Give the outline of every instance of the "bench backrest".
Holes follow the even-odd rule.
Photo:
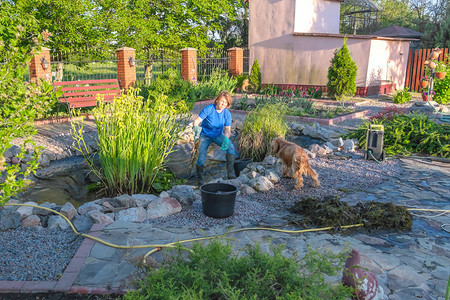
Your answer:
[[[97,95],[102,93],[105,101],[112,101],[116,97],[120,96],[121,92],[117,79],[104,79],[100,80],[90,80],[72,81],[54,82],[54,86],[56,89],[60,87],[63,94],[58,101],[67,103],[70,108],[82,107],[97,106]]]

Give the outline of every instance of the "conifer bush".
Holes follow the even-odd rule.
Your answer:
[[[259,61],[256,59],[253,64],[249,78],[249,83],[254,91],[256,92],[260,90],[261,84],[261,72],[259,64]]]
[[[333,99],[341,100],[344,96],[354,96],[356,93],[356,82],[357,66],[355,62],[352,58],[347,46],[346,42],[346,38],[344,38],[343,45],[341,49],[335,51],[333,59],[331,60],[331,64],[328,70],[328,74],[327,76],[328,80],[327,84],[328,96]]]

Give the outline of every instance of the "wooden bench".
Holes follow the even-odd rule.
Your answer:
[[[60,103],[66,103],[70,111],[71,108],[76,108],[96,106],[98,104],[97,95],[103,95],[104,100],[109,102],[112,101],[121,94],[120,88],[117,79],[103,79],[99,80],[91,80],[69,81],[55,82],[53,83],[55,90],[61,88],[62,96],[58,98]]]

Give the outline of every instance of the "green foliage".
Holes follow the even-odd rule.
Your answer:
[[[448,73],[443,79],[439,79],[435,81],[434,87],[435,95],[433,98],[433,100],[440,104],[449,104],[450,102],[450,76]]]
[[[405,103],[409,102],[412,98],[411,93],[410,95],[408,87],[406,87],[402,90],[396,90],[394,94],[393,99],[394,103],[400,104],[401,103]]]
[[[212,37],[216,31],[231,38],[231,28],[238,24],[234,21],[239,21],[238,14],[244,6],[243,2],[235,0],[190,1],[184,0],[158,1],[137,0],[133,1],[98,1],[80,0],[73,3],[62,0],[23,0],[14,2],[21,13],[34,16],[39,22],[40,31],[46,29],[54,34],[47,46],[54,50],[87,49],[97,49],[101,52],[125,46],[140,49],[153,47],[162,48],[180,49],[186,47],[193,47],[200,50],[210,46],[215,46],[217,42]]]
[[[217,68],[211,74],[207,80],[201,81],[196,84],[183,80],[177,70],[173,69],[168,70],[149,85],[143,87],[140,95],[144,98],[153,103],[152,105],[162,105],[171,108],[172,113],[185,113],[191,110],[195,102],[207,99],[211,99],[224,90],[232,92],[236,85],[236,79],[229,76],[227,72],[221,69]],[[167,96],[162,99],[161,95]],[[164,104],[160,102],[164,99]]]
[[[285,107],[285,114],[292,116],[310,117],[319,118],[333,118],[339,115],[351,113],[355,111],[350,107],[345,107],[344,105],[328,106],[317,106],[314,102],[309,99],[306,99],[302,97],[296,97],[294,93],[288,90],[277,95],[256,96],[253,101],[247,96],[240,98],[239,103],[234,102],[231,106],[235,109],[246,110],[251,110],[255,107],[249,103],[255,102],[257,108],[258,107],[268,104],[283,104]]]
[[[239,148],[241,158],[252,158],[255,162],[262,161],[270,152],[270,148],[272,140],[277,137],[280,136],[284,137],[288,129],[288,127],[284,119],[287,109],[286,105],[280,104],[268,104],[258,107],[247,114],[243,122],[243,127],[241,132],[241,136],[239,140]]]
[[[169,190],[174,186],[183,184],[186,180],[184,179],[178,179],[173,173],[168,170],[163,170],[157,174],[152,184],[152,187],[155,192],[159,193],[163,191]]]
[[[323,92],[322,88],[308,88],[307,91],[307,95],[312,98],[316,99],[320,99],[322,96]]]
[[[153,191],[153,184],[157,176],[164,171],[164,161],[173,150],[175,144],[186,126],[183,121],[177,120],[177,116],[171,114],[171,108],[160,105],[154,105],[149,101],[144,102],[142,97],[137,96],[139,90],[129,89],[127,93],[118,98],[112,103],[105,103],[101,101],[97,108],[93,111],[98,132],[98,154],[101,166],[100,170],[95,167],[83,138],[83,124],[72,118],[72,135],[75,140],[75,148],[83,154],[90,167],[101,181],[108,195],[120,194],[149,193]]]
[[[183,80],[177,70],[173,69],[168,69],[164,74],[160,76],[148,86],[143,86],[140,95],[154,106],[157,105],[163,105],[174,113],[186,113],[193,107],[193,103],[186,101],[192,88],[192,84],[188,81]],[[161,95],[165,95],[165,102],[161,104]]]
[[[327,85],[328,96],[333,99],[337,99],[339,100],[346,96],[354,96],[356,93],[356,83],[357,67],[355,62],[352,58],[348,49],[346,41],[346,38],[344,38],[343,45],[341,49],[335,51],[334,56],[331,61],[331,64],[328,70],[328,74],[327,76],[328,80]]]
[[[253,64],[251,70],[249,78],[249,83],[253,91],[257,92],[260,90],[261,86],[261,71],[258,59],[256,59]]]
[[[299,260],[296,255],[289,257],[283,256],[284,247],[271,247],[271,254],[263,253],[259,245],[246,247],[244,255],[234,251],[229,244],[224,244],[217,240],[212,240],[206,247],[198,243],[193,243],[193,250],[188,253],[186,258],[180,247],[173,256],[166,259],[159,268],[141,266],[146,276],[143,280],[137,283],[137,289],[129,292],[124,296],[124,300],[163,299],[350,299],[353,291],[339,282],[332,284],[326,280],[326,276],[335,276],[341,273],[349,249],[344,250],[337,254],[328,251],[320,252],[309,247],[304,259]]]
[[[268,85],[267,87],[263,88],[260,92],[261,94],[266,95],[277,95],[282,92],[282,91],[281,87],[273,85]]]
[[[374,119],[372,124],[380,124],[384,125],[384,150],[387,155],[409,155],[413,153],[421,153],[435,156],[450,157],[450,125],[446,124],[437,124],[426,116],[421,114],[411,114],[409,115],[396,115],[391,119]],[[345,135],[344,138],[357,138],[360,145],[366,145],[366,138],[369,122],[366,122],[356,130]]]
[[[435,72],[445,72],[447,71],[447,67],[445,63],[442,61],[433,60],[436,64]]]
[[[36,20],[31,16],[21,13],[17,7],[6,1],[2,1],[0,7],[0,56],[3,63],[0,64],[0,170],[3,178],[0,182],[0,205],[2,205],[12,197],[28,185],[27,177],[34,172],[38,165],[39,149],[33,149],[33,159],[28,162],[27,170],[21,170],[20,165],[11,165],[6,163],[3,154],[11,145],[13,139],[20,136],[28,136],[23,145],[21,153],[17,156],[20,160],[25,154],[25,143],[32,143],[31,137],[35,132],[33,123],[34,119],[44,116],[52,104],[52,98],[48,84],[44,82],[39,85],[34,83],[25,83],[24,78],[28,68],[28,64],[32,58],[31,53],[34,51],[38,52],[44,39],[39,32]]]
[[[189,96],[189,101],[193,103],[197,101],[214,98],[222,91],[227,91],[231,93],[233,92],[237,85],[237,79],[232,77],[228,75],[228,72],[219,68],[215,68],[207,80],[202,80],[196,85],[192,86]]]

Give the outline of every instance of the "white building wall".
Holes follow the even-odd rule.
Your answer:
[[[294,32],[307,33],[326,33],[337,34],[339,33],[340,13],[340,2],[325,0],[295,0],[295,19]]]

